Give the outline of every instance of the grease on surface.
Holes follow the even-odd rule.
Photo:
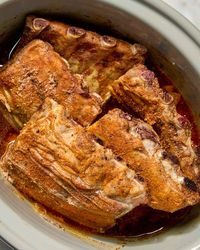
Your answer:
[[[144,206],[138,207],[123,217],[119,219],[117,225],[102,236],[103,235],[95,235],[86,229],[67,219],[60,216],[52,211],[48,211],[41,205],[29,200],[34,209],[38,213],[47,221],[55,225],[65,231],[83,240],[92,246],[99,249],[115,250],[119,250],[125,245],[127,241],[134,241],[139,238],[150,237],[148,236],[156,235],[165,229],[168,229],[180,222],[189,221],[193,215],[196,208],[192,209],[192,212],[190,213],[191,208],[182,209],[173,214],[155,210]],[[196,145],[200,145],[200,142],[197,130],[192,116],[188,107],[170,80],[166,75],[153,65],[149,65],[155,72],[162,87],[165,88],[173,94],[177,100],[177,109],[180,114],[183,115],[189,119],[192,125],[192,140]],[[7,144],[16,138],[17,133],[5,120],[0,113],[0,156],[4,153]],[[124,107],[122,107],[113,100],[110,100],[104,109],[103,114],[107,113],[107,110],[113,107],[118,107],[124,109]],[[7,59],[11,57],[17,43],[14,43],[14,47],[10,50],[4,50],[8,51],[4,58],[1,58],[0,62],[1,66],[5,63],[7,55]],[[27,200],[23,195],[18,193],[21,198]],[[107,243],[103,243],[102,238]],[[129,112],[131,110],[124,110]],[[110,239],[112,243],[109,243]]]

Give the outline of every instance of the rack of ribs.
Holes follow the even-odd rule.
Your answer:
[[[146,68],[146,66],[140,64],[135,66],[113,83],[112,88],[113,96],[123,105],[129,106],[133,110],[140,115],[141,118],[154,127],[160,138],[163,147],[174,155],[179,159],[182,171],[193,180],[198,181],[199,186],[199,157],[197,153],[197,149],[193,146],[191,138],[191,129],[189,121],[183,116],[177,113],[176,107],[172,95],[160,88],[158,81],[154,73]]]
[[[116,157],[111,150],[104,147],[96,141],[96,137],[90,135],[85,128],[78,124],[71,118],[70,113],[67,109],[52,99],[47,98],[41,110],[35,113],[23,128],[15,141],[9,144],[7,151],[3,157],[0,167],[7,179],[19,190],[24,194],[48,208],[61,214],[81,224],[101,232],[115,224],[115,220],[139,205],[146,203],[146,196],[145,185],[137,176],[134,171],[128,167],[126,163]]]
[[[70,69],[73,73],[82,74],[90,91],[98,93],[103,99],[105,102],[110,96],[110,91],[108,87],[111,83],[122,75],[135,64],[144,62],[146,52],[147,52],[146,48],[139,44],[131,44],[116,38],[104,35],[102,36],[94,32],[85,30],[81,28],[75,27],[62,23],[32,16],[27,16],[25,28],[19,45],[19,49],[32,40],[38,38],[48,42],[53,46],[56,52],[57,52],[68,61]]]
[[[109,36],[102,36],[96,33],[55,21],[29,16],[20,42],[11,59],[0,71],[0,110],[11,125],[21,131],[15,140],[9,143],[7,149],[0,162],[0,170],[8,181],[12,183],[22,194],[47,208],[98,232],[103,232],[115,225],[119,219],[131,211],[140,210],[140,205],[172,213],[178,210],[198,203],[200,199],[199,192],[200,183],[199,170],[199,155],[192,143],[190,125],[186,118],[177,113],[175,102],[169,93],[160,88],[158,81],[153,72],[144,65],[146,50],[141,44],[131,44]],[[117,100],[113,110],[107,103],[111,95]],[[129,113],[122,112],[123,106],[129,109]],[[141,211],[140,217],[144,215]],[[137,118],[132,115],[136,114]]]
[[[176,156],[168,152],[161,147],[159,137],[150,125],[139,119],[135,118],[119,109],[113,109],[108,113],[88,128],[88,131],[95,135],[99,141],[101,141],[104,146],[111,149],[119,158],[126,162],[130,168],[135,170],[135,171],[147,185],[147,190],[149,199],[148,204],[152,208],[170,212],[173,212],[179,209],[196,203],[199,199],[198,189],[194,181],[190,180],[187,175],[181,171],[179,160]]]
[[[51,45],[40,40],[33,40],[22,49],[15,57],[4,66],[0,73],[0,108],[5,117],[14,127],[18,129],[22,128],[23,124],[27,122],[35,111],[42,105],[46,97],[51,97],[66,106],[74,119],[84,126],[89,125],[101,111],[101,107],[102,99],[97,93],[89,93],[88,89],[84,87],[84,83],[81,75],[75,74],[74,76],[69,70],[68,63],[54,51]]]

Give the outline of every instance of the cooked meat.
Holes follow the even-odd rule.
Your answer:
[[[149,197],[148,205],[153,208],[171,212],[173,212],[179,209],[187,206],[196,204],[200,199],[196,184],[191,180],[181,171],[178,158],[174,155],[169,153],[160,146],[159,138],[151,126],[139,119],[137,119],[124,112],[119,109],[114,109],[100,119],[88,128],[88,131],[95,135],[102,143],[106,147],[110,148],[118,157],[128,163],[130,168],[134,169],[136,172],[147,185]],[[187,182],[191,182],[191,186],[187,185]]]
[[[114,225],[116,219],[130,211],[135,207],[146,202],[145,185],[138,178],[134,171],[128,167],[124,161],[118,160],[111,150],[104,147],[95,140],[95,138],[88,133],[85,128],[75,122],[71,117],[69,110],[51,99],[47,98],[41,110],[35,113],[21,131],[15,142],[10,143],[8,149],[3,158],[0,167],[2,171],[9,181],[26,195],[43,205],[68,217],[76,221],[81,224],[99,231],[102,231]]]
[[[153,126],[159,135],[161,140],[162,146],[178,158],[180,162],[181,168],[184,174],[193,180],[200,180],[199,176],[198,157],[195,153],[195,149],[192,144],[191,135],[191,129],[189,121],[185,117],[178,114],[172,96],[167,92],[160,88],[158,81],[153,72],[149,70],[143,65],[137,65],[131,69],[124,75],[121,77],[113,84],[112,89],[113,94],[118,101],[123,104],[128,106],[138,113],[145,121]]]
[[[41,39],[50,43],[58,53],[68,60],[70,68],[73,73],[83,74],[90,91],[94,91],[100,94],[104,100],[108,99],[110,95],[110,91],[108,87],[111,83],[122,75],[136,63],[143,63],[146,50],[141,44],[131,44],[115,38],[107,36],[102,36],[94,32],[84,30],[84,29],[71,26],[63,23],[30,16],[28,15],[25,28],[19,47],[23,47],[28,42],[35,38]]]
[[[101,98],[95,93],[90,94],[86,88],[82,87],[83,83],[83,78],[79,75],[72,75],[69,70],[67,62],[55,52],[49,44],[39,40],[34,40],[26,46],[4,67],[0,73],[0,108],[2,112],[13,126],[20,129],[30,118],[33,113],[41,106],[46,97],[51,97],[55,99],[60,103],[67,107],[70,113],[76,121],[85,126],[89,125],[99,113],[101,110]]]
[[[7,144],[11,141],[15,139],[18,134],[17,131],[15,131],[12,127],[5,119],[1,113],[0,116],[0,158],[3,155],[6,149]]]
[[[8,147],[0,162],[0,173],[27,198],[41,205],[48,210],[72,220],[97,232],[103,232],[116,225],[115,230],[125,218],[128,230],[130,215],[135,223],[143,220],[150,221],[153,217],[149,216],[148,211],[158,212],[162,210],[163,215],[172,213],[183,208],[197,204],[200,200],[200,175],[199,171],[200,157],[200,150],[194,147],[191,137],[191,127],[189,121],[177,112],[176,105],[181,96],[170,86],[165,86],[165,89],[160,88],[158,80],[152,71],[148,70],[144,63],[147,51],[141,44],[131,44],[116,38],[99,34],[59,22],[32,16],[28,16],[22,37],[10,60],[0,71],[0,111],[15,130],[9,126],[2,138],[7,141]],[[9,135],[11,130],[16,132]]]

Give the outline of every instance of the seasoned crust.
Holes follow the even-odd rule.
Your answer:
[[[40,40],[34,40],[26,46],[7,64],[3,68],[0,73],[0,100],[3,106],[1,104],[1,110],[8,120],[15,127],[19,129],[29,120],[32,115],[43,103],[46,97],[51,97],[66,106],[67,106],[70,113],[76,121],[85,126],[89,125],[101,111],[101,97],[94,93],[89,93],[87,89],[83,86],[83,78],[79,75],[72,75],[68,67],[68,63],[53,50],[51,45]]]
[[[191,127],[189,121],[183,116],[177,113],[175,104],[172,95],[160,88],[158,80],[152,71],[148,70],[146,66],[140,64],[127,71],[128,72],[112,84],[112,92],[114,97],[121,103],[128,106],[137,113],[148,123],[152,125],[158,133],[163,147],[176,156],[180,162],[182,171],[194,181],[198,181],[199,177],[198,155],[195,152],[195,148],[193,145],[191,138]]]
[[[85,80],[90,91],[94,91],[101,95],[104,101],[110,97],[110,92],[108,86],[115,80],[122,75],[135,64],[144,62],[145,56],[147,51],[145,47],[139,44],[131,44],[116,38],[104,35],[102,36],[94,32],[75,27],[59,22],[49,20],[32,16],[27,16],[25,28],[19,45],[19,49],[35,38],[41,39],[50,43],[58,53],[68,61],[70,68],[73,73],[83,74]]]
[[[191,132],[189,122],[177,114],[173,99],[169,94],[161,89],[155,75],[142,64],[145,58],[146,50],[143,46],[136,44],[132,45],[121,40],[57,22],[31,16],[27,20],[24,33],[15,56],[3,69],[0,74],[1,87],[0,92],[0,109],[14,127],[21,128],[24,123],[28,122],[15,142],[11,143],[1,164],[1,169],[16,188],[39,203],[61,214],[97,231],[103,231],[113,226],[117,219],[140,204],[147,204],[153,208],[173,212],[179,209],[199,202],[199,189],[196,181],[199,177],[197,168],[198,158],[191,144]],[[100,112],[102,103],[99,93],[105,102],[109,99],[111,92],[119,102],[130,107],[140,115],[147,123],[135,118],[117,109],[111,111],[92,125],[88,127]],[[46,99],[46,103],[40,111],[36,112],[43,103],[47,96],[55,100]],[[150,125],[156,128],[155,132]],[[159,136],[155,133],[160,131]]]
[[[102,144],[110,149],[123,160],[127,162],[130,168],[134,169],[139,176],[146,182],[147,186],[149,200],[148,205],[153,208],[165,211],[172,212],[187,206],[196,204],[199,200],[199,195],[196,184],[185,175],[181,170],[178,158],[165,150],[162,149],[158,135],[156,133],[151,126],[139,119],[137,119],[124,112],[119,109],[113,109],[87,129],[88,131],[95,135],[98,139],[102,141]]]
[[[11,143],[0,165],[1,170],[9,177],[7,181],[18,181],[17,187],[35,200],[48,207],[76,221],[80,224],[90,227],[98,231],[103,231],[115,224],[115,220],[130,211],[135,207],[146,202],[145,186],[137,177],[134,171],[128,168],[125,162],[119,161],[111,151],[98,144],[91,135],[87,133],[86,129],[76,123],[70,116],[67,110],[56,102],[47,98],[41,111],[36,112],[22,130],[15,142]],[[30,181],[25,190],[22,188],[24,180],[24,176]],[[15,177],[15,173],[23,174]]]

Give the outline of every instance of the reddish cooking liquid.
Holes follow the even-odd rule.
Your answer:
[[[121,218],[117,222],[116,226],[109,230],[104,234],[105,236],[118,237],[129,238],[142,237],[152,235],[183,221],[187,216],[190,212],[192,208],[190,207],[180,210],[172,214],[165,212],[152,209],[146,206],[139,206],[132,211]],[[18,134],[8,123],[0,113],[0,157],[5,151],[6,147],[9,142],[15,139]],[[200,145],[199,137],[197,131],[193,118],[189,109],[183,98],[181,97],[177,105],[177,109],[179,113],[185,116],[190,120],[192,127],[192,138],[195,145]],[[173,92],[178,93],[170,79],[162,72],[158,69],[151,65],[150,65],[158,77],[161,86],[165,88],[167,86],[171,88]],[[13,44],[8,49],[8,45],[3,51],[4,55],[0,60],[0,65],[5,63],[10,57],[13,50]],[[79,229],[85,231],[89,231],[81,226],[80,226],[66,218],[64,218],[53,211],[49,211],[50,213],[55,215],[61,218],[67,224],[69,224]],[[103,111],[104,114],[108,108],[118,107],[124,109],[112,99],[108,103]],[[133,114],[130,110],[125,110]]]
[[[197,128],[195,124],[194,119],[190,110],[188,106],[179,92],[175,87],[171,80],[166,76],[164,72],[154,66],[151,66],[152,69],[155,73],[158,78],[160,86],[162,86],[164,89],[167,85],[168,87],[170,86],[174,93],[176,93],[180,95],[180,99],[177,105],[177,109],[178,113],[185,117],[190,121],[192,128],[192,140],[195,145],[200,145],[200,139]]]

